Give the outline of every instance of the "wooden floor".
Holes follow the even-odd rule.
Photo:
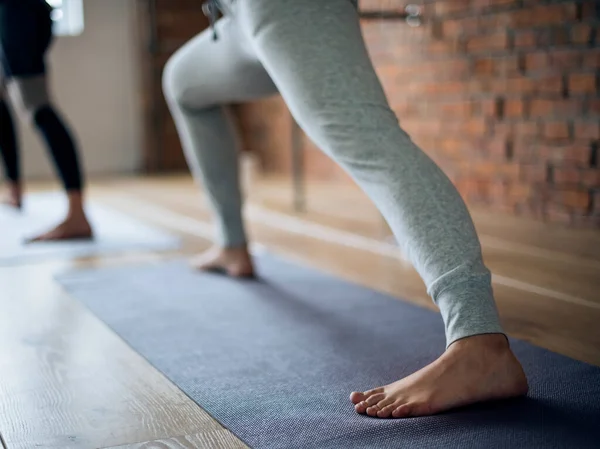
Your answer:
[[[126,179],[95,182],[90,189],[90,198],[182,236],[183,249],[166,253],[134,253],[73,260],[57,260],[0,268],[0,432],[3,446],[10,449],[53,448],[240,448],[245,446],[207,414],[53,281],[54,274],[71,268],[140,263],[190,255],[208,247],[212,227],[201,197],[187,176],[156,179]],[[494,288],[504,326],[511,335],[586,362],[600,364],[600,232],[564,229],[514,218],[493,216],[473,211],[483,245],[486,261],[494,273]],[[269,250],[303,261],[323,270],[432,309],[420,278],[405,261],[373,206],[354,187],[336,188],[323,184],[310,184],[308,190],[308,212],[296,213],[291,210],[291,193],[286,180],[259,180],[251,189],[246,212],[253,241]]]

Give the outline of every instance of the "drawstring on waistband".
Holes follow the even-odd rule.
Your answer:
[[[208,0],[203,3],[202,8],[204,15],[208,18],[213,34],[213,41],[217,41],[218,37],[216,29],[215,24],[217,20],[219,11],[223,12],[222,11],[221,7],[218,0]]]

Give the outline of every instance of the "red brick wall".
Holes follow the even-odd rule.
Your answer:
[[[363,22],[363,32],[373,61],[394,110],[410,135],[447,173],[470,204],[484,205],[493,210],[526,215],[547,221],[600,226],[600,1],[500,0],[421,0],[426,23],[418,28],[411,28],[402,22],[373,20]],[[289,171],[289,127],[280,124],[287,111],[280,99],[242,107],[242,120],[252,116],[253,126],[245,127],[246,145],[261,154],[265,170],[279,172]],[[310,176],[328,179],[348,179],[307,140],[305,161]],[[362,8],[375,9],[404,6],[407,0],[362,0]],[[267,134],[271,142],[278,141],[282,147],[262,145]],[[268,118],[277,115],[281,119],[270,124]],[[259,136],[252,133],[255,127],[261,128]]]

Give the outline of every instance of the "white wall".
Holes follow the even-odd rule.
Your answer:
[[[139,98],[139,79],[136,49],[135,12],[135,0],[84,0],[85,30],[81,36],[56,37],[49,55],[51,83],[55,103],[66,118],[78,141],[85,169],[89,176],[117,174],[132,172],[141,167],[141,108]],[[27,178],[48,178],[54,175],[47,151],[33,127],[23,119],[19,120],[23,172]]]

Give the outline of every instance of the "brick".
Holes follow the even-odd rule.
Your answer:
[[[575,49],[564,49],[562,50],[556,50],[552,51],[551,56],[551,67],[554,69],[563,69],[572,70],[573,68],[577,68],[582,65],[583,56],[583,52],[579,50]]]
[[[391,105],[392,109],[396,114],[399,118],[419,116],[422,115],[420,105],[422,104],[412,101],[405,101],[399,102]]]
[[[473,107],[474,107],[473,102],[469,101],[459,101],[455,102],[442,103],[437,105],[431,105],[431,109],[438,115],[452,117],[468,117],[472,115]]]
[[[470,0],[447,0],[443,1],[435,1],[435,15],[446,15],[454,13],[468,11],[471,7]]]
[[[430,42],[427,43],[424,49],[427,54],[436,55],[444,55],[457,53],[461,47],[460,41],[457,39],[450,39],[446,40],[442,40]]]
[[[536,71],[549,69],[552,65],[550,55],[548,52],[534,52],[525,55],[525,69],[528,71]]]
[[[531,185],[527,184],[517,183],[512,183],[507,186],[506,190],[506,194],[511,200],[515,201],[523,201],[529,198],[532,194],[533,189]]]
[[[500,6],[515,5],[519,3],[519,0],[472,0],[472,6],[476,9],[486,9],[495,7]]]
[[[535,80],[536,89],[538,93],[549,94],[561,94],[564,88],[564,84],[562,76],[550,75],[551,76],[540,77]]]
[[[580,169],[571,167],[554,167],[552,171],[552,180],[554,184],[559,185],[571,184],[576,185],[580,184],[582,180],[582,172]]]
[[[534,138],[539,137],[540,133],[540,127],[538,123],[534,122],[519,122],[514,125],[514,132],[515,136],[522,138]]]
[[[536,32],[536,44],[538,47],[545,47],[560,46],[569,43],[570,39],[569,33],[567,29],[563,27],[551,27],[541,29]]]
[[[592,188],[597,189],[595,188],[600,188],[600,169],[596,168],[592,169],[583,170],[581,174],[581,181],[584,186],[591,189]]]
[[[574,73],[569,76],[568,83],[569,94],[588,94],[595,93],[597,89],[597,78],[595,73]]]
[[[502,139],[496,139],[489,141],[485,144],[486,152],[487,157],[493,160],[498,160],[503,161],[510,160],[510,153],[511,143],[509,140],[500,138]]]
[[[487,132],[487,121],[483,118],[473,118],[468,120],[446,121],[442,122],[442,128],[443,132],[454,133],[461,135],[465,134],[473,136],[481,136]]]
[[[499,93],[503,92],[513,94],[519,93],[523,94],[527,94],[535,92],[538,87],[534,79],[529,78],[525,77],[515,77],[511,78],[506,78],[497,84],[496,87],[501,90],[494,90]]]
[[[543,136],[548,139],[567,139],[570,137],[569,126],[568,122],[549,122],[544,124]]]
[[[593,194],[593,200],[592,198],[593,204],[592,211],[596,214],[600,215],[600,191],[595,191]]]
[[[575,44],[588,44],[592,37],[592,32],[593,28],[588,24],[579,24],[571,26],[571,42]]]
[[[463,59],[446,59],[439,61],[415,61],[413,64],[407,63],[399,65],[397,64],[392,65],[392,69],[386,75],[391,77],[392,71],[393,70],[396,76],[396,81],[400,82],[409,81],[417,78],[423,81],[437,80],[436,81],[455,79],[463,79],[469,74],[471,67],[470,61]]]
[[[576,19],[577,13],[577,7],[573,2],[566,4],[544,5],[535,6],[530,8],[524,8],[511,13],[511,21],[514,28],[527,28],[539,26],[546,26],[550,25],[561,24],[566,21]]]
[[[600,115],[600,98],[595,98],[597,99],[591,99],[589,100],[588,113],[591,115]]]
[[[483,52],[481,51],[489,52],[495,50],[505,50],[509,48],[510,43],[509,34],[505,31],[492,33],[489,34],[480,35],[467,39],[466,46],[466,50],[469,52]]]
[[[544,161],[540,161],[537,154],[537,146],[533,143],[529,142],[525,142],[521,140],[517,140],[512,143],[511,148],[513,157],[512,159],[521,163],[536,163],[540,166],[546,162]]]
[[[600,68],[600,48],[586,51],[583,54],[582,67],[587,68]]]
[[[472,155],[477,153],[478,149],[474,147],[473,142],[467,139],[449,137],[445,137],[436,141],[435,146],[435,151],[447,157],[459,160],[464,160],[466,154]]]
[[[475,58],[473,61],[473,71],[475,75],[500,75],[504,76],[517,74],[521,72],[521,63],[520,58],[516,55],[509,56],[505,56],[493,58],[494,57],[485,57]]]
[[[575,123],[574,132],[576,139],[600,139],[600,124],[597,120],[596,122],[581,122]]]
[[[481,113],[486,117],[492,117],[496,118],[500,117],[502,112],[503,104],[502,100],[498,98],[490,99],[483,100],[479,102],[479,109]]]
[[[544,99],[536,98],[530,101],[529,113],[532,118],[540,117],[544,118],[575,117],[584,113],[584,101],[577,99]]]
[[[517,118],[522,117],[526,115],[525,110],[525,102],[522,100],[516,100],[512,99],[510,100],[506,100],[504,104],[504,116],[508,118]]]
[[[495,138],[508,140],[512,138],[515,134],[514,130],[514,126],[519,126],[519,124],[515,125],[511,123],[496,122],[492,124],[493,130],[493,135]]]
[[[564,146],[552,146],[544,145],[537,148],[536,153],[538,160],[547,162],[563,166],[570,166],[585,167],[589,166],[591,155],[591,149],[589,143],[582,142]]]
[[[537,40],[535,32],[530,30],[526,30],[518,32],[515,36],[514,45],[517,48],[531,48],[536,46]]]
[[[479,22],[478,17],[467,17],[458,19],[450,20],[444,20],[442,24],[442,33],[444,37],[457,37],[465,35],[472,35],[476,34],[479,30]]]
[[[465,169],[471,179],[484,179],[489,181],[503,179],[518,179],[520,168],[518,164],[506,162],[500,163],[496,161],[472,161]]]
[[[547,167],[537,164],[523,165],[520,166],[520,179],[529,183],[530,184],[541,184],[547,182],[547,172],[548,174]]]
[[[583,2],[582,7],[582,17],[585,21],[585,19],[597,19],[600,14],[600,6],[597,1],[593,0],[588,0]]]
[[[566,190],[562,190],[555,192],[552,196],[553,202],[574,210],[585,212],[589,209],[591,203],[591,199],[589,191],[582,189],[570,189]]]

